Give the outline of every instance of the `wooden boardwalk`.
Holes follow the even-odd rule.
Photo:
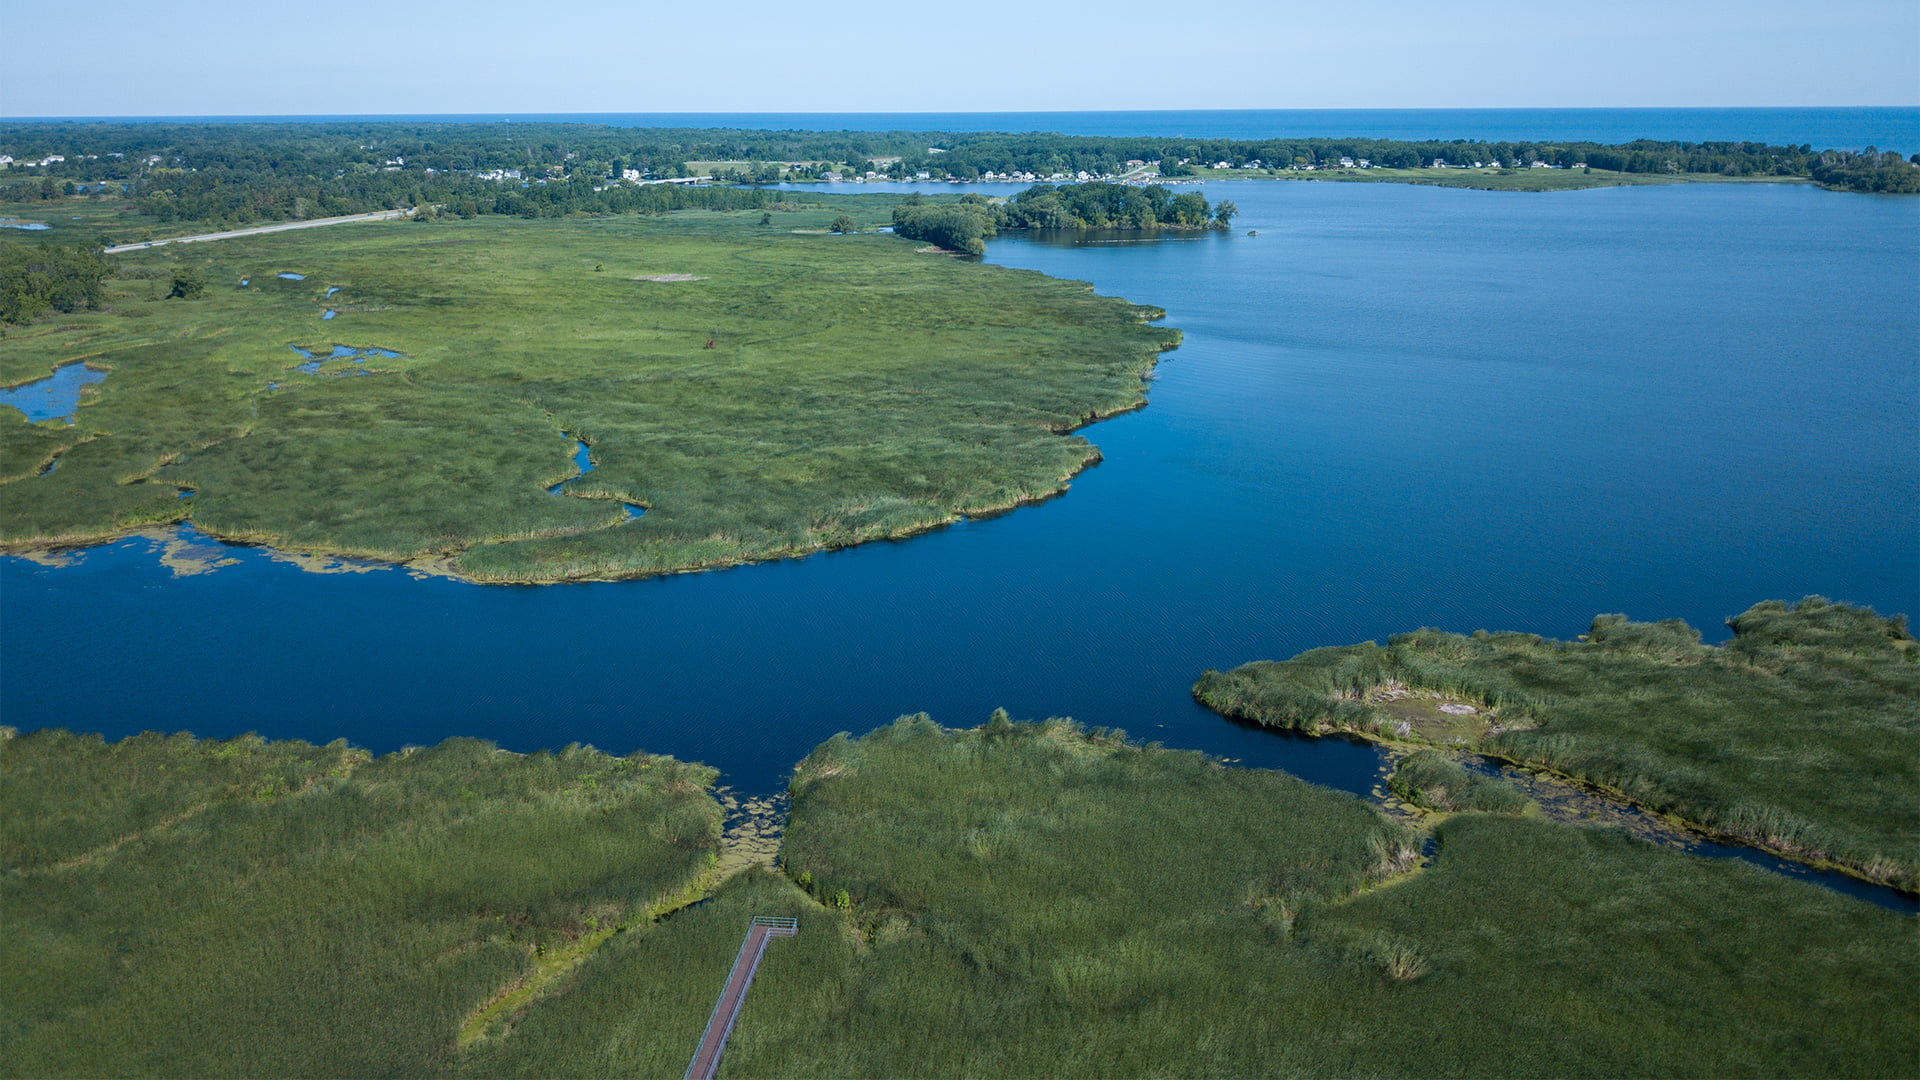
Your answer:
[[[797,919],[762,916],[755,916],[751,923],[695,1053],[685,1074],[685,1080],[712,1080],[729,1036],[743,1004],[768,942],[772,937],[791,937],[797,933]]]

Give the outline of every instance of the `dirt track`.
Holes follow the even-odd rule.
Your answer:
[[[411,208],[276,224],[217,233],[195,235],[112,246],[104,249],[106,254],[110,254],[172,244],[208,241],[351,222],[385,220],[411,216],[414,212]]]

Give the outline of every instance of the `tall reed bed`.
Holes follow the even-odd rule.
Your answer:
[[[471,739],[375,758],[337,743],[328,748],[247,738],[218,742],[148,735],[116,744],[48,729],[0,742],[0,821],[7,822],[0,975],[8,1010],[0,1025],[0,1058],[13,1076],[354,1076],[428,1073],[451,1052],[460,1019],[525,975],[537,957],[682,887],[708,864],[717,846],[719,810],[708,794],[712,771],[644,754],[616,757],[582,746],[522,756]]]
[[[1147,748],[1061,720],[1015,724],[1002,714],[974,731],[945,730],[923,716],[821,745],[796,770],[783,877],[759,871],[733,880],[711,901],[611,943],[506,1037],[456,1061],[456,1072],[473,1077],[678,1076],[684,1069],[751,915],[796,915],[800,935],[770,947],[721,1068],[732,1077],[895,1077],[1869,1075],[1910,1073],[1917,1042],[1910,970],[1912,923],[1895,914],[1740,864],[1696,859],[1613,834],[1500,815],[1458,814],[1440,825],[1432,866],[1409,873],[1409,835],[1361,801],[1272,772],[1226,768],[1197,754]]]

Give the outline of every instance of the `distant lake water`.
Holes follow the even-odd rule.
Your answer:
[[[1355,137],[1410,140],[1589,141],[1611,144],[1644,138],[1677,141],[1758,141],[1776,145],[1811,145],[1815,150],[1876,148],[1909,154],[1920,151],[1920,106],[1770,108],[1530,108],[1118,110],[1102,111],[889,113],[568,113],[363,116],[161,117],[130,119],[211,122],[312,122],[385,120],[465,122],[571,122],[636,127],[830,131],[951,131],[1048,132],[1087,136],[1161,136],[1193,138]]]
[[[1238,183],[1204,189],[1242,208],[1230,233],[1135,244],[1001,237],[987,261],[1090,281],[1101,293],[1164,306],[1186,342],[1163,361],[1146,409],[1085,429],[1106,457],[1061,499],[904,541],[706,574],[581,586],[483,587],[383,570],[321,576],[236,548],[234,566],[176,579],[143,539],[92,550],[65,569],[0,558],[0,722],[127,734],[150,728],[351,741],[378,751],[465,734],[528,750],[578,742],[708,761],[744,790],[767,791],[818,741],[924,709],[949,726],[979,724],[998,705],[1023,718],[1061,715],[1258,764],[1286,764],[1290,741],[1223,721],[1188,698],[1199,671],[1431,626],[1577,636],[1597,612],[1684,619],[1723,640],[1722,620],[1759,600],[1819,593],[1893,612],[1920,613],[1920,304],[1920,199],[1835,194],[1799,185],[1700,185],[1517,195],[1382,184]]]

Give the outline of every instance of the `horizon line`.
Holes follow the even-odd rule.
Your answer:
[[[910,110],[866,109],[681,109],[585,111],[550,109],[465,111],[461,112],[330,112],[49,114],[10,116],[0,111],[0,122],[68,122],[125,120],[162,120],[314,118],[364,119],[433,117],[600,116],[922,116],[977,115],[981,116],[1066,115],[1142,113],[1153,114],[1243,112],[1247,113],[1376,112],[1611,112],[1667,110],[1740,110],[1763,111],[1852,109],[1920,110],[1920,104],[1828,104],[1804,105],[1584,105],[1574,106],[1498,105],[1446,106],[1227,106],[1223,107],[1055,109],[932,109]]]

